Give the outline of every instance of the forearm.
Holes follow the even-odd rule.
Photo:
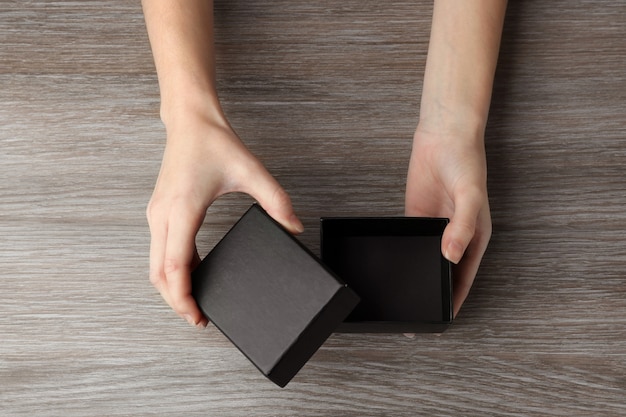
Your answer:
[[[216,91],[213,37],[213,0],[142,0],[145,19],[158,76],[161,98],[161,116],[166,126],[170,125],[191,112],[198,112],[217,118],[223,118]]]
[[[420,113],[420,128],[426,130],[436,130],[444,127],[451,133],[464,132],[482,136],[488,115],[506,5],[506,0],[435,0],[430,41],[425,72]]]

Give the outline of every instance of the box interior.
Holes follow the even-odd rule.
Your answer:
[[[437,218],[325,218],[321,220],[322,260],[361,297],[361,301],[348,317],[345,323],[360,324],[389,324],[385,327],[391,330],[393,324],[406,324],[406,331],[421,331],[419,324],[438,323],[450,323],[452,319],[451,265],[441,254],[441,236],[449,220]],[[368,326],[361,326],[364,331]]]

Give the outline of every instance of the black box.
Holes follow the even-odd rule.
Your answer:
[[[441,255],[441,238],[444,230],[449,221],[443,218],[381,217],[375,218],[321,218],[321,260],[352,288],[362,300],[337,331],[354,332],[442,332],[452,323],[452,301],[451,264]]]
[[[358,302],[357,296],[296,239],[257,205],[253,205],[206,257],[192,274],[192,292],[200,308],[209,320],[264,374],[277,385],[284,387],[310,358],[345,318]]]

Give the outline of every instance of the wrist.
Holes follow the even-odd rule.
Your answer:
[[[442,134],[470,136],[476,136],[483,137],[487,121],[489,105],[484,103],[475,103],[471,100],[459,100],[435,98],[431,99],[427,95],[423,95],[420,108],[420,118],[417,130],[421,130],[433,133]]]
[[[162,93],[160,112],[160,116],[163,123],[168,131],[177,130],[179,126],[184,129],[188,129],[191,121],[201,121],[220,126],[224,126],[229,125],[227,121],[215,91],[198,91],[190,88],[178,87],[177,93],[167,94]]]
[[[461,115],[445,116],[439,114],[434,116],[431,115],[421,116],[415,132],[415,138],[435,138],[439,141],[445,138],[452,140],[456,143],[463,141],[466,145],[484,146],[484,139],[486,120],[475,117],[466,117]]]

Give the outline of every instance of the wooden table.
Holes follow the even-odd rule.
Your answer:
[[[198,332],[173,314],[147,280],[149,235],[144,213],[159,167],[165,137],[158,115],[158,89],[139,1],[4,1],[0,5],[0,416],[489,416],[626,416],[626,2],[616,1],[510,1],[486,142],[494,234],[473,289],[454,326],[442,335],[334,334],[285,390],[273,386],[213,327]],[[402,215],[406,169],[418,108],[432,2],[359,0],[302,2],[218,0],[216,6],[219,87],[225,109],[238,133],[289,192],[307,229],[300,239],[315,252],[319,251],[318,218],[330,215]],[[219,200],[210,210],[197,243],[207,253],[252,201],[247,196],[233,195]]]

